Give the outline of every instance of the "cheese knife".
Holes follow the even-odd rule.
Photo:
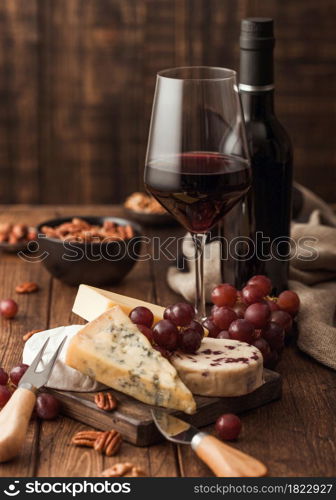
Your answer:
[[[13,394],[8,402],[3,408],[0,413],[0,463],[5,462],[13,458],[18,455],[25,439],[28,426],[36,401],[36,391],[47,383],[57,358],[67,338],[65,337],[43,370],[38,372],[36,370],[41,360],[48,343],[49,337],[19,382],[18,387]]]
[[[200,431],[195,427],[188,423],[167,413],[163,410],[159,409],[152,409],[152,415],[156,426],[166,439],[175,443],[184,444],[189,444],[198,457],[214,472],[217,477],[264,477],[267,473],[267,468],[263,463],[252,457],[226,444],[209,434]]]

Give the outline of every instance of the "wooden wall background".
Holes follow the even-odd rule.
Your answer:
[[[219,65],[237,68],[239,26],[241,17],[254,15],[275,17],[277,38],[276,57],[277,112],[290,133],[295,147],[296,178],[330,201],[335,201],[336,173],[335,121],[336,111],[336,59],[335,34],[336,0],[5,0],[0,1],[0,203],[108,203],[122,201],[127,194],[140,188],[156,70],[177,65]]]

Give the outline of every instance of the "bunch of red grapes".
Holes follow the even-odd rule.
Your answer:
[[[215,287],[211,296],[213,304],[210,315],[202,324],[208,329],[210,337],[239,340],[255,346],[260,350],[263,356],[265,366],[271,368],[275,366],[284,347],[285,337],[291,332],[293,321],[300,307],[300,301],[298,295],[292,291],[284,291],[277,297],[271,297],[272,283],[268,277],[261,275],[257,275],[252,277],[241,291],[229,284],[221,284]]]
[[[177,303],[166,308],[163,315],[164,319],[158,322],[153,327],[154,319],[153,313],[147,308],[140,306],[133,309],[129,315],[131,320],[148,339],[155,348],[168,358],[177,349],[187,353],[194,353],[199,349],[204,333],[204,327],[208,330],[210,337],[236,340],[245,342],[258,348],[263,356],[265,366],[273,368],[277,362],[284,346],[285,337],[291,332],[294,318],[299,310],[300,302],[298,295],[290,290],[282,292],[278,297],[271,297],[272,283],[266,276],[258,275],[251,278],[243,289],[239,291],[230,284],[221,284],[215,287],[211,296],[213,304],[211,315],[202,322],[203,326],[195,320],[195,310],[191,304],[183,302]]]
[[[9,374],[0,366],[0,408],[6,405],[19,383],[22,377],[28,368],[28,365],[23,363],[12,368]],[[56,418],[61,410],[60,403],[53,395],[43,393],[38,395],[35,408],[37,416],[40,418],[48,420]]]
[[[139,329],[148,339],[155,348],[160,351],[162,355],[169,358],[173,351],[179,349],[184,352],[191,353],[197,351],[200,346],[204,334],[204,330],[201,324],[194,320],[195,316],[195,310],[191,304],[183,302],[179,302],[166,308],[163,315],[164,319],[159,321],[153,326],[154,318],[153,314],[148,308],[140,306],[135,308],[130,312],[129,316],[133,323],[137,324]]]

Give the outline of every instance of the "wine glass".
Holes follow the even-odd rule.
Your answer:
[[[251,171],[242,110],[236,82],[236,73],[229,68],[203,67],[183,67],[164,70],[158,73],[152,111],[145,168],[145,184],[148,191],[191,233],[195,246],[195,259],[196,291],[195,308],[198,319],[205,317],[205,296],[203,283],[204,269],[204,247],[208,233],[233,206],[246,194],[251,184]]]

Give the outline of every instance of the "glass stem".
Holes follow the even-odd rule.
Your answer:
[[[204,277],[204,254],[205,244],[207,236],[206,234],[193,234],[192,237],[194,242],[195,248],[195,283],[196,287],[195,304],[196,316],[198,320],[200,320],[206,317],[205,302]]]

